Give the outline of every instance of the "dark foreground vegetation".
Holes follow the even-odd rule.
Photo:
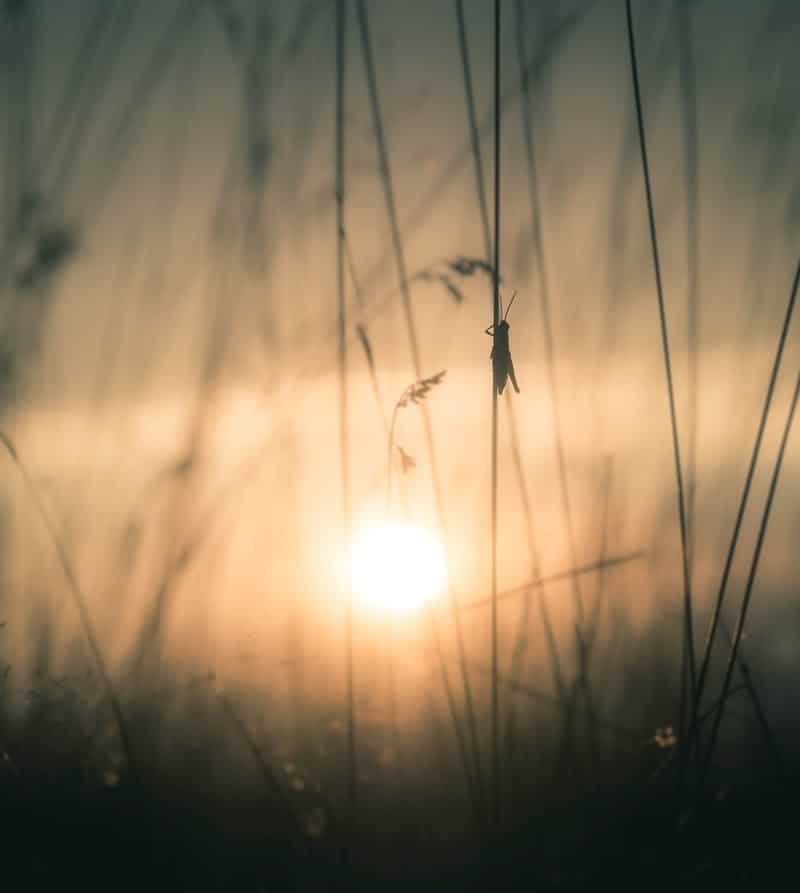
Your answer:
[[[331,759],[315,759],[307,747],[305,761],[268,762],[268,745],[246,730],[229,694],[209,691],[187,695],[182,715],[172,718],[168,743],[142,709],[131,730],[140,762],[134,773],[126,764],[105,710],[87,718],[63,681],[39,708],[5,738],[0,775],[3,870],[9,889],[156,890],[444,890],[673,889],[677,886],[772,887],[792,876],[798,774],[777,765],[755,730],[746,723],[725,742],[736,747],[736,758],[715,770],[701,794],[691,780],[677,793],[679,748],[668,731],[615,745],[603,739],[599,754],[577,753],[564,757],[545,783],[535,780],[543,764],[536,751],[552,751],[558,740],[541,729],[537,737],[524,741],[503,791],[503,816],[497,832],[472,819],[456,776],[429,762],[431,742],[416,742],[421,751],[414,766],[380,757],[382,735],[362,740],[363,779],[355,824],[348,825],[342,787],[341,736],[336,725],[320,720],[315,739],[331,743]]]

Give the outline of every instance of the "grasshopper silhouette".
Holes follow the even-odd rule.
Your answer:
[[[496,327],[492,325],[485,330],[487,335],[493,336],[493,345],[490,357],[492,361],[494,385],[498,394],[502,395],[509,376],[516,392],[520,393],[511,356],[509,342],[509,334],[510,326],[507,321],[507,317],[516,295],[515,291],[503,317]]]

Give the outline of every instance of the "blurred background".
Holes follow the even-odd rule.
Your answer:
[[[470,825],[461,805],[478,788],[489,754],[491,537],[491,350],[494,134],[493,6],[486,1],[346,4],[343,102],[337,119],[336,2],[5,0],[0,15],[0,425],[10,444],[0,478],[0,746],[17,773],[69,762],[102,787],[124,782],[133,753],[142,776],[191,778],[199,765],[209,791],[258,778],[248,739],[316,838],[346,800],[348,715],[346,676],[349,581],[352,548],[343,514],[337,275],[336,134],[342,126],[348,483],[351,537],[401,521],[426,531],[447,567],[424,606],[400,611],[379,593],[406,562],[432,583],[424,558],[391,537],[351,616],[357,779],[361,809],[385,809],[401,779],[415,810],[443,809],[442,827]],[[509,310],[511,351],[521,391],[499,400],[498,604],[503,775],[509,811],[559,766],[572,691],[592,692],[567,725],[582,767],[649,752],[656,765],[680,719],[683,582],[672,431],[623,2],[507,3],[501,17],[501,293]],[[663,0],[632,4],[680,442],[697,649],[701,655],[790,298],[800,244],[800,135],[794,53],[800,37],[800,8],[790,0]],[[774,741],[791,751],[800,652],[798,446],[796,431],[787,445],[741,647]],[[794,322],[788,335],[722,615],[734,630],[798,370],[800,343]],[[745,752],[768,773],[774,757],[747,693],[732,697],[716,756],[722,768]],[[722,636],[710,661],[709,702],[720,687],[728,647]],[[107,683],[129,721],[130,753],[120,739]],[[405,389],[446,370],[416,402]],[[589,634],[591,663],[581,670],[581,637]]]

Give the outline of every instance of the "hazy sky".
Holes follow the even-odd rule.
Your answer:
[[[300,525],[318,546],[338,512],[335,391],[334,2],[268,3],[47,1],[6,5],[1,33],[4,337],[19,345],[12,430],[39,472],[69,481],[66,505],[92,505],[111,475],[121,496],[111,515],[122,525],[144,478],[183,456],[210,404],[200,439],[208,465],[203,494],[270,436],[275,459],[260,486],[278,505],[290,488]],[[537,178],[535,206],[541,216],[564,437],[587,551],[604,455],[617,455],[621,546],[634,546],[639,531],[674,546],[673,484],[661,345],[635,121],[624,2],[523,3],[526,27],[518,29],[518,3],[502,3],[502,278],[519,295],[512,312],[512,348],[522,393],[515,403],[531,486],[538,495],[550,566],[562,566],[567,554],[554,479],[554,424],[544,353],[541,280],[533,245],[533,218],[519,89],[518,34],[532,75],[530,112]],[[800,19],[798,3],[718,0],[691,3],[638,1],[633,6],[681,428],[685,437],[688,409],[687,274],[691,231],[698,251],[699,317],[698,510],[715,520],[704,545],[711,549],[731,513],[744,467],[797,260],[800,217],[796,61]],[[454,2],[365,2],[407,271],[441,272],[443,259],[485,256],[476,192]],[[356,5],[348,2],[346,77],[346,228],[363,305],[349,280],[351,407],[355,504],[370,507],[380,492],[386,436],[354,325],[366,322],[386,412],[413,377],[371,116]],[[487,499],[485,426],[488,418],[490,293],[485,277],[459,281],[465,300],[458,304],[436,280],[413,284],[424,375],[447,368],[446,384],[431,402],[466,579],[484,571],[479,518]],[[485,175],[491,201],[493,60],[492,3],[472,0],[464,8]],[[19,222],[23,195],[39,196],[39,225],[70,228],[76,239],[73,255],[34,289],[15,288],[34,243]],[[418,418],[402,419],[402,443],[421,460],[412,503],[422,516],[433,514]],[[508,583],[528,572],[518,526],[521,508],[508,497]],[[686,134],[692,109],[697,122],[696,230],[691,230]],[[775,405],[784,408],[800,355],[795,328]],[[259,534],[267,541],[284,519],[274,511]],[[789,500],[782,508],[785,534],[792,526]],[[98,508],[97,537],[106,529]]]
[[[210,219],[231,221],[231,203],[245,191],[230,153],[262,154],[266,176],[250,220],[248,248],[264,255],[292,250],[315,258],[314,268],[279,274],[278,282],[293,310],[290,320],[276,310],[271,324],[286,330],[325,311],[326,263],[316,263],[320,251],[329,251],[332,204],[333,40],[335,3],[99,3],[35,3],[32,79],[17,74],[4,80],[11,99],[31,81],[31,187],[80,228],[85,258],[101,271],[134,240],[155,246],[147,254],[153,263],[167,240],[173,248],[171,266],[183,273],[203,262]],[[552,269],[562,269],[569,292],[597,290],[597,267],[607,264],[611,239],[618,267],[631,249],[633,233],[647,261],[637,156],[623,2],[524,3],[526,58],[547,60],[535,69],[533,118],[542,207],[547,221],[564,214],[548,245]],[[798,228],[798,188],[790,163],[797,141],[789,67],[799,17],[794,3],[717,2],[688,3],[698,114],[701,265],[709,275],[742,254],[743,243],[756,241],[760,275]],[[448,251],[483,254],[471,161],[454,3],[366,3],[395,189],[411,269],[421,268]],[[668,240],[686,215],[678,3],[634,3],[655,192],[671,293],[681,288],[679,247]],[[366,89],[355,5],[349,11],[347,74],[348,227],[365,288],[392,281],[386,242],[387,228]],[[530,227],[525,161],[518,102],[517,3],[503,4],[503,83],[509,96],[503,134],[504,266],[516,264],[524,280]],[[467,1],[464,5],[478,114],[485,121],[492,108],[492,3]],[[487,176],[491,162],[491,131],[485,128],[483,146]],[[215,215],[223,182],[228,182],[228,209]],[[520,300],[520,319],[535,302]],[[572,314],[588,310],[582,298]],[[718,299],[712,288],[705,306]]]

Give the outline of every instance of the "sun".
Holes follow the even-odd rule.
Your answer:
[[[397,521],[370,525],[359,531],[354,538],[351,551],[351,580],[355,599],[364,607],[398,615],[409,614],[421,608],[442,590],[446,579],[446,564],[443,549],[438,539],[423,526]]]

